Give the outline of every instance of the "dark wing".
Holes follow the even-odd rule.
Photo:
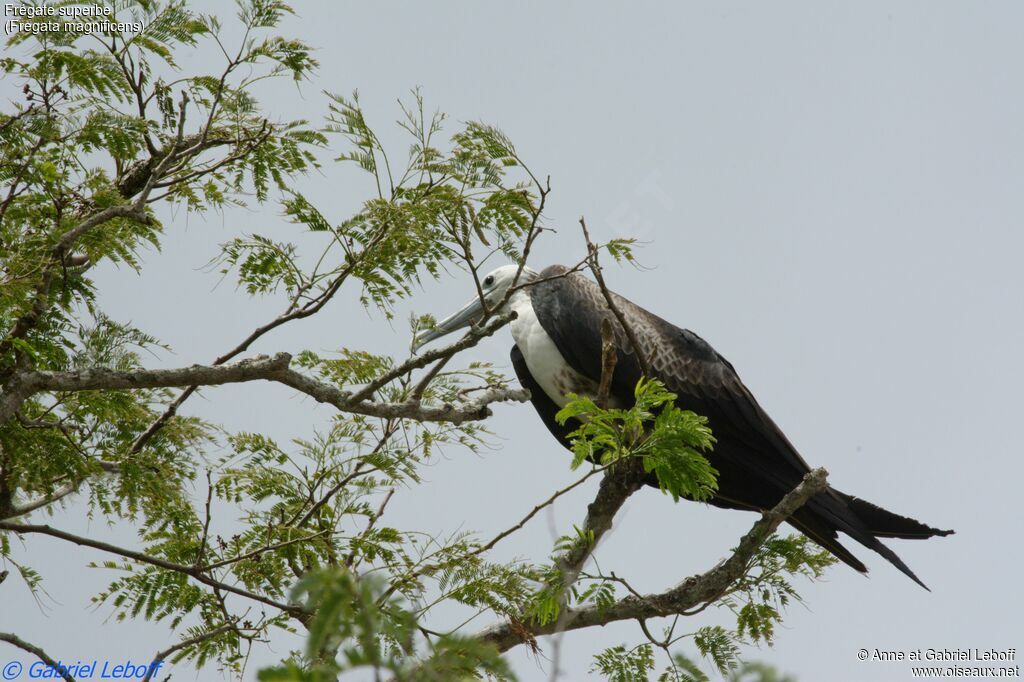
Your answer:
[[[677,327],[618,295],[610,295],[633,333],[653,375],[677,396],[677,406],[707,417],[716,443],[708,459],[719,472],[716,504],[737,508],[770,509],[801,481],[810,468],[782,432],[760,406],[738,376],[731,364],[695,333]],[[601,379],[601,320],[607,318],[613,324],[618,358],[610,392],[623,403],[632,404],[635,385],[642,375],[639,361],[627,337],[596,283],[557,264],[544,270],[530,291],[532,304],[538,320],[572,368],[596,382]],[[883,556],[911,578],[924,586],[909,568],[878,537],[922,538],[952,533],[934,528],[829,488],[815,496],[788,521],[856,570],[867,571],[864,565],[836,540],[839,530]]]
[[[707,417],[717,442],[714,459],[722,474],[753,474],[764,483],[770,483],[772,490],[760,494],[752,490],[751,499],[735,500],[757,508],[769,506],[798,484],[809,467],[789,441],[763,410],[739,378],[731,364],[695,333],[679,328],[614,293],[615,304],[631,328],[650,367],[652,375],[678,396],[677,405]],[[600,381],[601,363],[600,322],[605,316],[612,321],[619,353],[611,391],[617,398],[627,404],[632,402],[635,385],[643,373],[626,335],[610,310],[597,284],[578,274],[567,274],[565,266],[552,266],[541,272],[541,282],[531,289],[531,301],[539,321],[570,366],[595,381]]]
[[[514,345],[510,354],[514,369],[521,385],[529,390],[531,394],[531,402],[543,422],[553,436],[566,448],[571,450],[572,443],[568,436],[575,428],[574,420],[570,420],[564,425],[558,423],[555,416],[560,409],[540,386],[530,372],[523,355],[518,346]],[[717,496],[708,502],[716,506],[732,509],[755,510],[759,508],[737,501]],[[655,474],[651,473],[647,477],[644,483],[655,488],[659,488],[659,483]]]

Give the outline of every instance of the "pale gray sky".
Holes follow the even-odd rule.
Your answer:
[[[283,80],[267,91],[266,108],[283,116],[318,118],[325,107],[320,88],[345,93],[358,88],[368,113],[402,156],[406,142],[394,134],[395,99],[419,84],[428,101],[458,120],[479,119],[502,127],[534,170],[553,177],[548,224],[558,230],[539,243],[534,264],[574,261],[582,253],[575,220],[584,213],[599,238],[634,235],[648,243],[639,256],[652,270],[608,269],[609,286],[669,320],[698,332],[731,360],[752,391],[811,464],[828,467],[834,486],[958,534],[925,542],[891,541],[891,545],[934,591],[926,593],[876,555],[849,544],[871,569],[870,579],[837,565],[822,583],[800,585],[807,606],[792,606],[772,648],[745,650],[747,658],[770,662],[806,681],[911,680],[910,663],[859,663],[857,649],[1023,648],[1019,482],[1023,474],[1018,388],[1024,380],[1024,267],[1024,98],[1022,83],[1024,7],[1015,2],[759,3],[326,2],[294,2],[300,15],[285,27],[319,48],[320,72],[301,91]],[[110,268],[97,274],[107,310],[170,343],[176,352],[159,363],[208,362],[277,310],[276,302],[252,300],[201,267],[217,253],[217,244],[245,231],[294,236],[273,205],[206,218],[167,214],[163,253],[147,253],[144,275]],[[485,537],[511,524],[558,485],[571,481],[567,458],[529,406],[499,406],[491,423],[502,447],[479,458],[454,450],[426,472],[426,484],[397,496],[387,512],[389,523],[441,532],[477,528]],[[88,600],[112,575],[83,565],[101,555],[33,537],[23,555],[42,571],[51,601],[41,610],[16,579],[0,585],[0,629],[13,630],[65,660],[128,655],[146,661],[167,642],[163,625],[104,622],[109,610],[89,611]],[[632,498],[598,557],[645,592],[659,590],[718,561],[755,519],[749,514],[712,509],[643,490]],[[318,317],[264,338],[256,351],[367,347],[402,355],[409,344],[403,305],[395,325],[361,312],[350,295]],[[283,389],[262,386],[208,391],[189,407],[234,429],[266,427],[281,438],[305,435],[330,414]],[[595,488],[589,485],[499,547],[498,556],[546,557],[553,537],[579,522]],[[371,190],[354,170],[330,166],[301,187],[334,221],[350,215]],[[564,681],[587,680],[592,651],[642,638],[634,622],[568,635],[563,650]],[[460,278],[429,285],[413,305],[418,312],[448,313],[470,293],[468,282]],[[132,542],[131,531],[87,521],[75,504],[49,522]],[[511,337],[502,332],[468,355],[507,366]],[[523,680],[546,679],[546,666],[521,650],[512,655]],[[253,663],[265,665],[300,642],[283,640]],[[711,611],[693,619],[693,628],[730,619]],[[210,2],[203,9],[229,15],[230,2]],[[17,656],[0,648],[0,662]],[[217,679],[211,668],[197,679]]]

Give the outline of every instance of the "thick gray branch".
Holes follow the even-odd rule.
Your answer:
[[[312,397],[319,402],[329,404],[342,411],[386,418],[412,418],[423,421],[462,423],[486,418],[490,413],[487,405],[501,401],[525,401],[529,399],[528,390],[493,387],[485,390],[475,399],[454,404],[433,405],[415,401],[392,403],[357,400],[349,393],[288,368],[292,356],[286,353],[280,353],[272,357],[262,356],[220,366],[195,365],[183,368],[155,370],[144,369],[123,371],[100,367],[70,372],[25,371],[13,376],[0,398],[0,424],[9,420],[28,397],[41,391],[58,392],[98,390],[144,389],[189,386],[210,386],[261,380],[274,381],[291,387]]]
[[[589,505],[583,527],[584,537],[558,559],[557,564],[561,574],[561,592],[558,599],[559,613],[552,633],[562,633],[569,629],[577,614],[567,607],[569,596],[585,565],[604,536],[611,528],[615,517],[627,499],[642,486],[645,478],[642,457],[629,457],[612,464],[602,479],[598,492],[593,502]],[[557,649],[560,645],[560,639],[556,639],[555,667],[557,672]],[[601,383],[608,381],[604,372]]]
[[[157,370],[141,369],[126,371],[97,367],[71,372],[53,372],[33,371],[24,373],[21,380],[35,390],[56,391],[116,390],[121,389],[147,389],[176,386],[192,383],[209,386],[271,378],[288,368],[291,358],[287,353],[281,353],[271,357],[260,357],[218,367],[195,365],[189,367]]]
[[[399,403],[377,402],[366,400],[357,401],[354,396],[333,386],[316,380],[293,370],[288,370],[272,378],[312,397],[319,402],[333,405],[342,411],[387,419],[410,418],[421,421],[461,423],[484,419],[491,415],[488,407],[491,403],[506,401],[524,402],[530,399],[529,391],[523,389],[488,388],[473,400],[454,404],[431,405],[412,400]]]
[[[765,513],[741,539],[736,549],[725,561],[701,575],[689,578],[665,592],[641,596],[630,595],[610,605],[600,608],[596,606],[568,610],[568,616],[561,622],[538,625],[527,623],[506,623],[493,626],[480,633],[477,639],[493,644],[502,652],[540,636],[547,635],[566,630],[574,630],[603,625],[622,620],[643,619],[681,614],[703,604],[713,601],[728,591],[729,587],[743,576],[758,549],[783,522],[812,497],[827,488],[827,471],[819,468],[808,473],[800,484],[789,493],[771,510]]]
[[[19,648],[32,654],[52,669],[58,670],[58,663],[40,648],[21,639],[12,633],[0,632],[0,641],[5,641]],[[68,682],[75,682],[73,677],[65,671],[60,673],[61,677]]]
[[[589,504],[583,527],[584,532],[592,534],[593,540],[589,543],[580,543],[558,560],[564,574],[566,586],[572,586],[587,560],[603,537],[611,528],[615,517],[628,498],[643,486],[645,474],[641,457],[628,457],[616,463],[604,474],[594,501]]]

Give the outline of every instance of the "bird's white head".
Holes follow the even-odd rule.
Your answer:
[[[461,309],[438,323],[433,329],[423,330],[416,334],[411,345],[411,350],[415,353],[420,347],[429,342],[442,337],[461,328],[470,326],[482,317],[484,309],[481,293],[489,308],[501,304],[498,313],[508,312],[512,297],[505,301],[508,290],[513,287],[517,287],[535,280],[538,276],[537,272],[525,266],[521,271],[518,265],[510,264],[495,268],[480,280],[480,292]]]

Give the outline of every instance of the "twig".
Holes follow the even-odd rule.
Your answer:
[[[166,649],[156,653],[153,658],[143,682],[149,682],[159,669],[161,664],[170,656],[178,651],[214,638],[222,634],[236,629],[237,625],[229,623],[178,643]]]
[[[374,467],[364,472],[363,468],[367,462],[366,457],[378,454],[383,448],[397,429],[397,425],[391,421],[387,421],[384,426],[383,433],[371,452],[363,457],[353,468],[351,472],[341,480],[319,500],[313,504],[309,510],[296,522],[301,510],[297,511],[288,525],[292,527],[302,528],[312,518],[316,511],[329,502],[331,498],[358,476],[367,474],[378,470]]]
[[[387,505],[391,499],[395,492],[395,488],[391,487],[385,496],[378,509],[370,519],[366,528],[359,536],[360,540],[366,538],[373,528],[376,522],[383,514]],[[353,546],[345,561],[345,567],[350,568],[354,565],[356,557],[356,550]]]
[[[329,529],[306,536],[291,539],[256,549],[239,556],[221,560],[202,566],[198,570],[205,572],[218,568],[243,561],[251,558],[258,557],[264,553],[274,551],[295,544],[301,543],[330,533]]]
[[[217,580],[206,575],[196,567],[179,564],[156,557],[85,537],[76,535],[45,525],[20,524],[0,521],[0,530],[22,534],[31,533],[47,535],[79,545],[122,556],[129,559],[186,575],[202,583],[276,608],[303,621],[308,618],[309,613],[301,607],[282,603],[264,596]]]
[[[617,362],[617,354],[615,345],[612,325],[609,319],[605,317],[601,321],[602,353],[602,369],[599,387],[595,402],[597,406],[603,409],[607,407],[612,380]]]
[[[209,530],[211,519],[211,506],[214,489],[212,481],[212,471],[207,469],[206,474],[207,486],[208,486],[205,506],[204,521],[199,550],[196,557],[195,564],[197,567],[203,564],[207,547]]]
[[[490,550],[499,542],[513,533],[519,530],[539,512],[552,504],[560,497],[576,488],[593,476],[606,470],[608,466],[594,468],[582,477],[568,486],[557,491],[544,501],[537,505],[516,524],[500,533],[487,543],[474,550],[471,554],[478,555]]]
[[[607,287],[604,280],[601,267],[598,258],[598,249],[592,241],[584,218],[582,216],[579,220],[586,242],[589,255],[589,264],[596,281],[609,308],[615,316],[627,337],[640,365],[643,375],[649,377],[651,376],[648,362],[632,329],[614,301],[613,296]]]
[[[449,355],[439,360],[427,371],[414,388],[410,397],[414,400],[420,400],[430,383],[447,364],[452,359],[453,355]]]
[[[22,505],[15,505],[11,504],[6,506],[0,505],[0,520],[20,517],[59,501],[69,495],[76,493],[88,477],[81,477],[63,486],[52,493]],[[90,458],[94,462],[99,465],[103,473],[117,473],[120,469],[119,465],[111,462]]]
[[[490,336],[509,323],[516,316],[511,313],[497,316],[492,320],[483,324],[473,325],[467,333],[459,340],[441,348],[428,351],[420,355],[412,356],[401,364],[374,380],[370,382],[352,396],[352,401],[361,401],[371,397],[378,390],[392,381],[414,370],[419,369],[436,360],[452,356],[456,353],[474,346],[481,340]]]
[[[320,499],[315,502],[308,511],[299,517],[298,511],[295,516],[287,525],[291,527],[302,528],[313,516],[316,512],[328,502],[332,497],[349,483],[360,475],[364,475],[371,472],[363,472],[361,468],[365,465],[365,461],[360,461],[355,466],[352,472],[342,479],[334,486]]]

